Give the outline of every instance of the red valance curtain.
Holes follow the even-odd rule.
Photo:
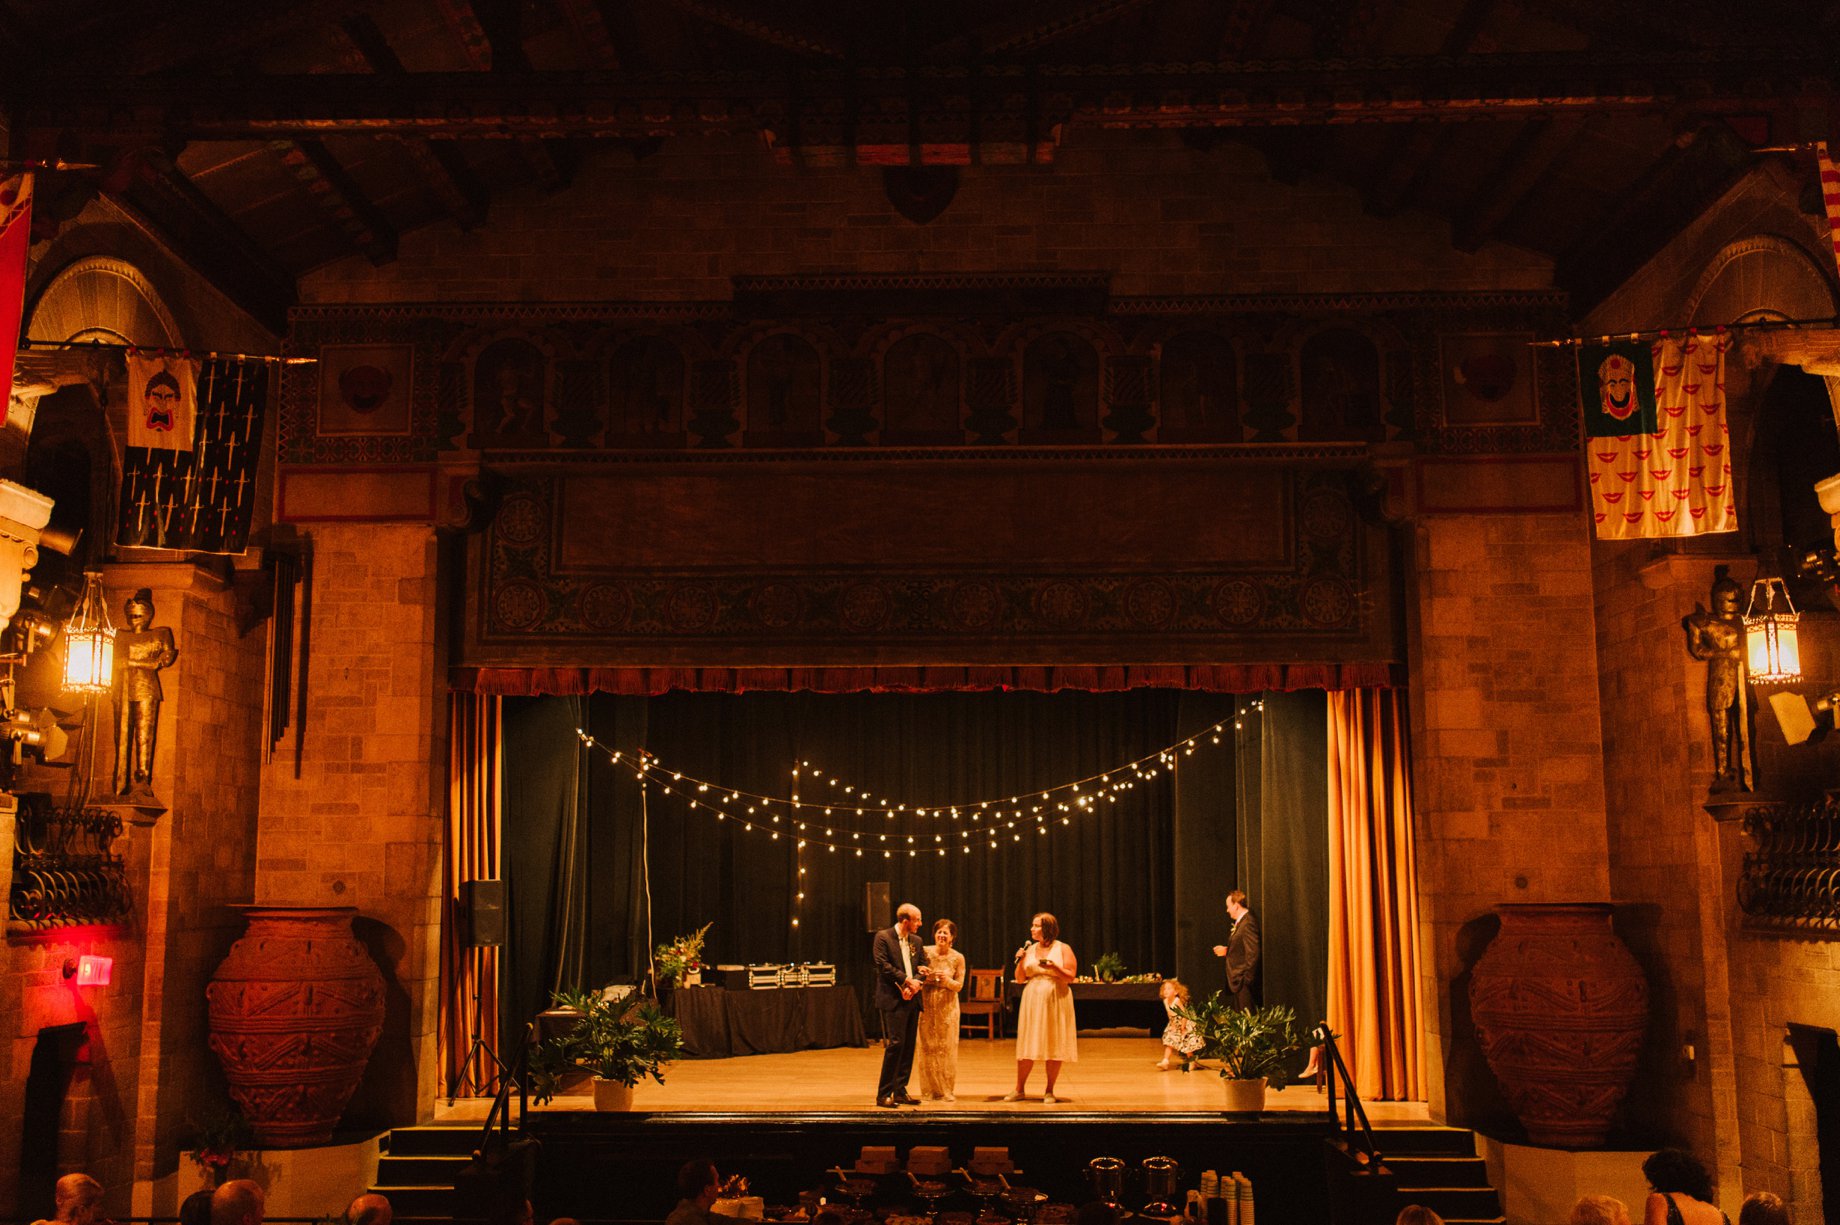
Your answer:
[[[502,698],[458,691],[450,695],[449,799],[442,862],[443,939],[440,972],[439,1062],[447,1095],[490,1095],[497,1091],[497,1070],[490,1058],[472,1044],[476,1035],[491,1051],[499,1051],[499,949],[471,947],[460,896],[463,881],[501,879],[499,850],[502,825]]]
[[[1412,803],[1403,694],[1394,690],[1329,693],[1328,698],[1329,935],[1327,1019],[1363,1099],[1421,1101],[1426,1096]]]
[[[1309,690],[1385,689],[1396,685],[1395,666],[1382,662],[1346,663],[977,667],[659,668],[502,668],[454,669],[449,686],[458,692],[502,696],[568,696],[598,693],[633,696],[657,696],[667,692],[863,692],[896,693],[978,692],[995,690],[1117,692],[1148,687],[1226,693]]]

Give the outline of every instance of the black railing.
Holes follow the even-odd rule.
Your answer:
[[[1311,1032],[1311,1041],[1321,1049],[1321,1059],[1327,1063],[1322,1069],[1326,1074],[1326,1089],[1329,1112],[1337,1120],[1350,1151],[1362,1164],[1378,1165],[1380,1155],[1374,1133],[1352,1077],[1340,1055],[1335,1035],[1324,1021]],[[1337,1081],[1342,1085],[1342,1112],[1337,1116]]]
[[[57,806],[48,793],[21,794],[16,829],[11,887],[7,902],[7,919],[40,930],[77,925],[122,923],[132,911],[133,901],[124,861],[111,850],[124,827],[119,812],[98,806],[76,809]]]
[[[491,1146],[495,1128],[507,1140],[512,1129],[510,1096],[514,1088],[517,1094],[517,1129],[522,1132],[528,1109],[529,1062],[535,1027],[534,1022],[526,1022],[516,1047],[516,1051],[508,1064],[495,1059],[500,1069],[499,1086],[481,1132],[479,1150],[485,1153]]]
[[[1737,888],[1737,901],[1751,926],[1789,928],[1800,934],[1840,933],[1840,804],[1832,798],[1801,804],[1767,803],[1748,807],[1741,828],[1754,844],[1746,851]]]

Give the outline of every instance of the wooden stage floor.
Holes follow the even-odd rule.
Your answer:
[[[1031,1074],[1028,1098],[1012,1104],[998,1100],[1014,1086],[1014,1041],[966,1038],[960,1043],[957,1102],[929,1102],[897,1111],[876,1108],[873,1097],[883,1051],[877,1046],[700,1060],[682,1060],[667,1068],[665,1085],[644,1082],[635,1095],[634,1110],[666,1113],[689,1112],[807,1115],[836,1112],[867,1112],[885,1115],[1011,1112],[1115,1115],[1214,1112],[1224,1109],[1224,1090],[1214,1070],[1160,1072],[1154,1067],[1163,1049],[1153,1038],[1080,1037],[1078,1062],[1065,1065],[1056,1087],[1057,1105],[1041,1102],[1045,1077],[1039,1064]],[[1327,1098],[1307,1082],[1266,1094],[1267,1112],[1323,1112]],[[1370,1119],[1377,1123],[1423,1123],[1428,1117],[1424,1103],[1366,1103]],[[461,1099],[450,1108],[441,1098],[436,1117],[444,1122],[483,1117],[486,1101]],[[592,1111],[591,1096],[558,1096],[538,1111]]]

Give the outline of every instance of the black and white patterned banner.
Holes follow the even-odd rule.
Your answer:
[[[116,545],[238,555],[247,549],[268,393],[268,363],[257,360],[213,359],[202,362],[196,378],[197,402],[193,445],[190,451],[126,447],[115,541]]]

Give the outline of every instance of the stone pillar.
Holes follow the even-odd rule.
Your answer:
[[[293,727],[263,771],[255,898],[261,904],[356,906],[355,934],[368,946],[385,976],[388,1007],[384,1031],[345,1117],[348,1125],[383,1126],[409,1123],[431,1112],[438,1077],[435,1058],[439,940],[438,876],[444,773],[436,764],[445,714],[444,675],[437,664],[436,537],[427,523],[318,523],[310,532],[310,601],[297,616],[298,631],[308,636],[303,725]]]

